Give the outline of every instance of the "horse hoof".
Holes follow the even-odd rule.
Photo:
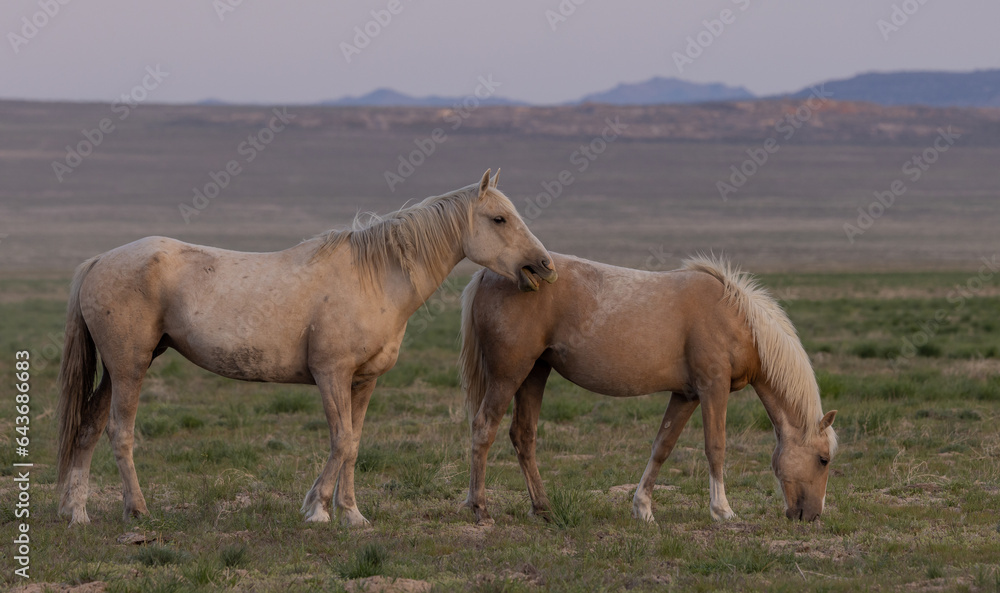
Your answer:
[[[490,517],[487,517],[477,520],[476,525],[478,527],[489,527],[495,525],[495,520]]]
[[[710,513],[711,517],[714,521],[721,522],[728,521],[737,520],[736,514],[730,509],[720,509],[718,512],[714,509],[710,509]]]
[[[90,521],[89,517],[85,509],[77,510],[72,512],[69,527],[73,527],[77,525],[89,525]]]
[[[142,517],[150,515],[148,511],[144,506],[140,508],[126,508],[123,512],[123,521],[128,522],[132,520],[141,518]]]
[[[363,516],[357,509],[351,509],[344,512],[341,518],[341,522],[343,526],[351,528],[356,527],[362,527],[371,525],[370,521]]]
[[[305,522],[310,523],[326,523],[330,521],[330,515],[325,509],[319,508],[315,508],[305,514]]]
[[[650,524],[656,524],[655,519],[651,511],[647,510],[640,511],[633,510],[632,515],[634,519]]]
[[[551,511],[547,508],[533,508],[528,513],[529,517],[535,517],[540,519],[547,523],[551,523],[552,521]]]

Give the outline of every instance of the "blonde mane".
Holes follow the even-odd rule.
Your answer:
[[[414,274],[421,262],[430,263],[443,262],[453,253],[455,241],[471,223],[472,203],[478,198],[477,183],[444,195],[429,197],[415,205],[381,216],[369,212],[363,222],[360,212],[355,218],[350,229],[328,231],[314,238],[320,240],[313,259],[332,253],[345,244],[350,244],[354,268],[362,271],[363,283],[369,288],[379,286],[391,264],[396,261],[410,281],[415,282]]]
[[[761,363],[761,372],[800,421],[802,427],[814,426],[823,416],[818,385],[809,359],[788,316],[775,299],[759,283],[757,279],[735,267],[727,260],[713,256],[699,255],[683,261],[683,269],[708,273],[722,282],[725,290],[725,298],[743,314],[750,328]]]

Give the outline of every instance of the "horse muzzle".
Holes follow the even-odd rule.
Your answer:
[[[554,283],[558,276],[550,259],[542,259],[539,263],[526,265],[521,267],[518,274],[518,285],[520,290],[526,292],[539,291],[542,280],[549,283]]]
[[[798,520],[807,522],[811,522],[819,518],[821,511],[801,506],[797,507],[790,507],[786,509],[785,514],[788,519],[793,520]]]

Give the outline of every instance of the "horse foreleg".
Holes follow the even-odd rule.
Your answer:
[[[345,459],[341,468],[334,496],[337,508],[341,514],[341,520],[345,525],[352,526],[368,525],[369,521],[363,516],[357,507],[354,486],[354,474],[365,415],[375,384],[375,379],[366,383],[356,386],[352,386],[351,405],[353,442],[349,456]]]
[[[634,495],[632,513],[633,517],[649,522],[655,522],[651,508],[653,491],[657,476],[663,464],[672,451],[684,427],[699,404],[699,399],[691,399],[677,393],[672,393],[661,424],[653,444],[650,458]]]
[[[472,446],[469,495],[464,504],[472,510],[478,525],[488,525],[494,522],[486,509],[485,474],[488,452],[494,441],[501,421],[513,396],[514,388],[505,385],[501,386],[493,382],[487,390],[486,395],[472,423]]]
[[[349,380],[338,377],[317,377],[317,384],[320,390],[323,406],[329,424],[331,452],[320,474],[305,497],[301,511],[305,516],[306,522],[328,522],[330,518],[328,508],[332,502],[336,480],[345,460],[356,454],[352,427],[351,394]]]
[[[549,519],[550,505],[542,483],[536,461],[536,443],[537,427],[544,390],[551,366],[539,360],[515,394],[515,403],[510,430],[510,438],[516,451],[521,469],[525,479],[532,505],[531,514]]]
[[[728,390],[724,392],[707,393],[701,400],[705,439],[705,450],[709,466],[710,492],[710,513],[712,518],[717,521],[734,519],[735,515],[728,502],[725,491],[724,480],[724,466],[726,435],[726,410],[728,395]]]
[[[79,524],[86,524],[90,522],[86,509],[89,487],[89,477],[92,457],[101,435],[107,427],[111,403],[112,388],[109,373],[105,367],[100,382],[92,397],[84,403],[81,414],[80,427],[71,454],[70,468],[66,488],[62,494],[59,510],[59,515],[70,517],[70,525]]]

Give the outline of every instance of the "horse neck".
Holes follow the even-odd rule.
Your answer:
[[[766,380],[760,379],[752,383],[752,384],[773,425],[779,441],[785,436],[800,435],[804,433],[806,427],[802,425],[794,412],[788,409],[789,405],[788,399],[784,397]]]
[[[458,263],[465,258],[462,236],[452,238],[450,242],[452,248],[443,260],[437,261],[417,260],[408,278],[398,262],[395,266],[393,288],[390,292],[390,297],[407,318],[415,312],[435,293]]]

